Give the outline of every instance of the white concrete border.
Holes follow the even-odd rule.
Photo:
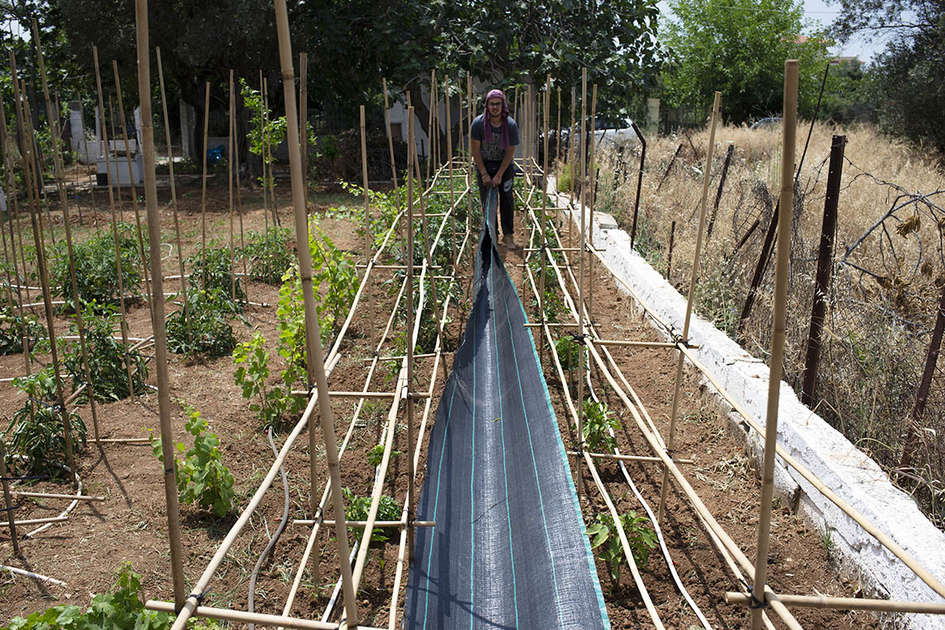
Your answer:
[[[782,380],[780,393],[778,441],[789,453],[807,466],[818,478],[918,560],[935,577],[945,583],[945,534],[932,525],[908,495],[895,488],[879,466],[801,402],[791,387]],[[779,458],[775,478],[778,491],[799,500],[798,507],[813,527],[829,535],[846,567],[856,570],[866,589],[877,596],[896,600],[940,602],[945,601],[891,553]],[[752,356],[712,324],[694,315],[690,325],[690,342],[700,347],[695,351],[699,360],[760,426],[765,424],[769,370],[763,361]],[[593,241],[605,261],[636,293],[648,309],[681,334],[686,308],[686,299],[630,247],[630,237],[610,215],[595,212]],[[942,630],[945,626],[944,616],[910,614],[899,617],[897,626],[918,630]],[[758,435],[749,435],[748,442],[755,458],[760,458],[764,444]],[[559,206],[579,225],[580,213],[567,209],[567,198],[558,195]],[[739,415],[731,412],[728,419],[745,429]],[[829,595],[851,597],[852,593],[833,593]],[[717,392],[712,385],[704,381],[710,391]],[[549,178],[549,191],[555,182]],[[824,544],[819,540],[810,544]]]

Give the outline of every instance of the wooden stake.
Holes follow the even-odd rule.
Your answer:
[[[548,107],[550,100],[550,74],[546,78],[544,97],[543,126],[543,162],[542,179],[540,227],[540,249],[539,254],[541,262],[541,274],[539,278],[539,288],[538,305],[541,325],[545,323],[546,258],[548,243],[546,234],[547,228],[547,198],[548,194],[547,187],[548,182],[547,178],[549,163],[548,155],[549,145],[548,131],[549,117]],[[539,341],[540,363],[544,361],[544,343]]]
[[[201,288],[206,291],[207,275],[206,257],[207,239],[206,212],[207,182],[207,157],[208,131],[210,96],[210,84],[208,80],[205,84],[205,94],[204,105],[202,167],[201,200],[201,264],[203,269],[201,280]]]
[[[234,72],[231,68],[229,76],[228,121],[228,144],[227,148],[228,192],[229,236],[230,255],[236,257],[234,234],[234,215],[233,182],[234,165],[233,158],[234,134],[235,101],[234,80]],[[231,301],[236,302],[236,272],[231,268]]]
[[[409,395],[413,381],[414,307],[413,284],[414,235],[413,230],[413,177],[407,181],[407,252],[406,291],[407,317],[406,327],[407,335],[406,351],[407,375],[406,387],[408,394],[406,402],[407,410],[407,436],[408,446],[407,453],[411,455],[408,459],[409,463],[407,497],[407,522],[411,524],[414,519],[414,480],[415,472],[412,454],[414,449],[414,408],[412,399]],[[412,163],[419,168],[416,152],[413,109],[412,107],[408,109],[408,167]],[[412,557],[414,538],[412,526],[407,531],[407,556]],[[426,243],[424,239],[424,255],[426,252]]]
[[[129,353],[127,315],[125,303],[125,295],[122,264],[117,227],[117,216],[113,183],[111,153],[109,148],[107,128],[104,112],[104,102],[97,47],[93,46],[93,63],[95,67],[99,114],[101,125],[101,139],[104,147],[106,162],[106,171],[113,241],[115,252],[116,272],[119,294],[120,327],[122,338],[123,352],[129,391],[134,391],[134,384]]]
[[[15,555],[19,555],[20,551],[16,531],[15,518],[14,513],[15,507],[13,504],[8,482],[8,471],[5,459],[6,455],[3,440],[0,440],[0,482],[4,497],[4,504],[11,541],[13,549]],[[4,142],[9,141],[4,135]],[[6,118],[4,113],[3,118]]]
[[[452,127],[449,89],[450,85],[448,75],[444,79],[444,94],[446,127],[447,131],[446,136],[446,152],[449,183],[449,201],[451,210],[454,210],[453,156],[452,133]],[[453,261],[454,266],[458,263],[456,256],[456,233],[457,231],[455,213],[450,216],[451,223],[450,228],[450,256]]]
[[[269,230],[269,212],[270,208],[268,198],[268,180],[265,145],[265,134],[266,130],[265,119],[265,107],[263,97],[265,85],[262,70],[259,70],[259,132],[262,143],[260,150],[260,158],[262,170],[264,213],[264,223],[267,234]]]
[[[170,403],[162,272],[161,247],[161,223],[157,205],[152,117],[150,63],[149,53],[147,0],[136,0],[136,31],[137,39],[139,100],[141,111],[145,199],[149,234],[152,281],[151,315],[155,344],[155,368],[158,385],[158,398],[164,473],[165,495],[175,603],[178,609],[184,605],[186,589],[183,571],[183,553],[181,541],[177,488],[173,466],[175,450],[170,418]]]
[[[393,145],[393,141],[390,122],[389,103],[386,79],[382,79],[382,85],[384,96],[384,111],[386,135],[388,140],[392,174],[392,180],[395,191],[398,187],[396,169],[396,164]]]
[[[307,108],[307,85],[308,63],[307,53],[301,52],[299,56],[299,112],[300,134],[300,148],[302,164],[303,185],[307,201],[308,187],[308,131]]]
[[[353,587],[350,566],[346,560],[349,556],[344,501],[341,489],[338,454],[333,416],[329,398],[312,283],[312,258],[308,246],[308,231],[301,165],[297,115],[294,91],[294,81],[287,9],[285,0],[276,0],[275,5],[285,102],[294,212],[297,242],[304,245],[297,248],[303,290],[306,326],[306,364],[309,383],[316,381],[318,388],[318,399],[326,456],[331,482],[331,489],[336,522],[335,529],[338,558],[341,568],[346,616],[349,627],[358,627],[359,615]],[[314,469],[315,444],[310,438],[310,456]],[[312,508],[316,506],[314,475],[312,481]],[[314,420],[309,425],[310,436],[315,433]]]
[[[556,160],[560,162],[561,158],[561,89],[559,85],[557,88],[557,112],[556,142]]]
[[[585,204],[586,196],[586,170],[587,164],[584,158],[583,146],[586,128],[587,78],[587,69],[583,67],[582,72],[581,149],[580,166],[581,187],[580,194],[580,249],[578,263],[579,295],[578,300],[578,333],[580,337],[580,343],[578,379],[578,413],[576,425],[579,452],[584,451],[583,424],[585,361],[586,334],[584,317],[585,299],[585,272],[586,228]],[[576,485],[579,499],[581,494],[581,476],[579,473]],[[572,166],[572,182],[574,180]],[[580,470],[580,463],[576,469]]]
[[[593,84],[590,132],[590,176],[594,183],[588,182],[588,188],[590,197],[589,212],[589,240],[590,247],[594,248],[594,210],[596,202],[597,187],[596,148],[596,118],[597,96],[597,85]],[[589,257],[586,272],[588,276],[588,314],[590,321],[594,322],[593,311],[593,291],[594,287],[593,274],[594,257]]]
[[[125,145],[130,189],[140,255],[141,259],[142,273],[145,283],[146,292],[150,292],[150,283],[147,262],[147,254],[145,250],[138,202],[134,178],[132,161],[129,149],[129,138],[127,134],[127,127],[123,104],[122,91],[120,85],[117,62],[113,59],[112,63],[118,104],[119,118],[121,125],[123,141]]]
[[[161,53],[160,48],[156,46],[156,56],[158,68],[165,136],[168,157],[170,189],[175,231],[178,262],[184,313],[188,312],[187,282],[185,272],[179,218],[174,171],[174,160],[171,141],[165,91]]]
[[[99,427],[93,380],[89,366],[84,321],[83,305],[79,294],[76,277],[70,215],[67,196],[63,180],[64,172],[61,153],[59,147],[60,136],[57,117],[48,115],[52,108],[41,47],[37,20],[33,18],[33,36],[36,46],[38,66],[47,110],[47,119],[50,129],[55,175],[60,204],[63,215],[67,247],[69,270],[73,295],[77,329],[80,345],[80,356],[85,379],[91,389],[89,400],[95,438],[99,439]],[[24,352],[29,352],[28,347],[24,345]]]
[[[706,217],[706,204],[711,174],[712,161],[714,150],[716,128],[719,114],[721,92],[715,92],[710,124],[710,132],[699,212],[699,225],[688,294],[687,305],[682,335],[682,343],[688,343],[688,336],[695,296],[695,288],[698,282],[701,258],[701,253]],[[680,398],[684,355],[680,350],[677,357],[674,392],[671,410],[669,433],[667,444],[667,452],[672,456],[675,440],[675,428]],[[658,518],[662,522],[663,510],[668,489],[669,472],[664,466],[661,488],[661,493],[658,512]]]
[[[774,470],[777,440],[778,410],[786,327],[786,308],[790,254],[793,199],[793,178],[797,116],[798,60],[785,60],[781,180],[780,198],[782,210],[780,214],[778,230],[782,236],[777,243],[776,279],[774,301],[774,316],[769,369],[769,384],[765,431],[765,444],[758,538],[752,597],[755,601],[764,602],[768,560],[770,522],[774,485]],[[751,608],[752,630],[759,630],[761,625],[761,608]]]
[[[429,106],[428,117],[428,125],[427,129],[428,143],[426,161],[426,177],[428,181],[431,176],[431,170],[433,155],[432,146],[434,115],[434,102],[436,90],[436,69],[431,70],[428,105]]]
[[[371,259],[373,235],[371,225],[368,170],[367,165],[366,132],[366,125],[365,106],[362,104],[359,109],[360,119],[361,156],[363,183],[364,211],[365,247],[365,255],[366,259]]]

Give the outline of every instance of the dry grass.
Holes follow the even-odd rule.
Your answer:
[[[945,522],[945,383],[940,365],[924,416],[914,425],[910,419],[945,277],[945,174],[918,151],[880,135],[869,125],[842,129],[816,123],[796,188],[791,262],[785,378],[800,389],[816,271],[831,139],[834,133],[848,136],[840,198],[834,270],[816,400],[818,412],[897,476],[903,487],[914,494],[924,509],[941,527]],[[697,295],[697,312],[739,339],[754,355],[768,357],[774,263],[770,263],[750,318],[739,329],[738,320],[779,190],[780,128],[750,130],[741,126],[718,129],[706,210],[714,225],[705,249]],[[687,291],[695,245],[708,131],[651,140],[648,146],[637,231],[637,248],[665,274],[671,223],[676,222],[670,281]],[[612,156],[602,157],[598,207],[630,228],[640,147],[633,148],[624,164],[615,165]],[[910,468],[899,468],[906,433],[915,426],[920,439],[916,458]],[[722,163],[729,142],[735,149],[717,212],[713,211]],[[798,136],[797,157],[803,152],[809,123],[804,123]],[[662,182],[679,144],[683,148]]]

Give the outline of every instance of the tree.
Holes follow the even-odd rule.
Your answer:
[[[945,5],[939,0],[840,0],[843,11],[831,30],[844,42],[858,32],[872,39],[880,34],[893,36],[882,54],[875,60],[868,72],[880,127],[888,133],[908,138],[915,142],[929,145],[940,153],[945,153],[945,128],[942,124],[942,113],[945,109],[945,86],[942,81],[945,71]]]
[[[816,105],[819,86],[827,59],[827,40],[820,34],[803,36],[802,3],[797,0],[672,0],[671,6],[677,19],[665,27],[661,39],[669,52],[670,62],[664,77],[664,97],[670,106],[693,105],[707,107],[715,90],[722,91],[724,115],[732,122],[738,124],[780,112],[782,108],[783,66],[785,59],[799,59],[799,110],[802,116],[812,116]]]

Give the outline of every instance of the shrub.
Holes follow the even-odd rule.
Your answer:
[[[18,315],[10,308],[3,306],[0,310],[0,355],[15,354],[23,352],[23,340],[26,339],[28,348],[32,348],[37,340],[46,336],[46,330],[33,315]]]
[[[350,521],[366,521],[371,503],[371,496],[357,496],[348,488],[342,488],[346,506],[346,519]],[[376,520],[385,521],[399,521],[401,516],[401,509],[396,500],[388,495],[381,495]],[[399,534],[399,529],[395,527],[372,529],[371,544],[382,544],[394,540]],[[358,532],[362,532],[364,528],[360,526],[351,526]]]
[[[588,448],[594,452],[612,452],[616,445],[616,441],[610,430],[619,430],[621,425],[618,419],[609,412],[605,403],[597,402],[592,399],[585,399],[583,406],[583,416],[582,436]]]
[[[132,570],[130,564],[126,563],[122,566],[115,583],[109,593],[94,595],[90,607],[83,612],[77,605],[58,605],[41,612],[34,612],[26,618],[16,617],[3,630],[95,630],[104,629],[165,630],[171,627],[173,618],[168,613],[145,610],[141,595],[141,576]]]
[[[575,370],[579,368],[579,361],[581,349],[581,345],[571,336],[565,336],[558,339],[555,345],[556,351],[563,370]]]
[[[218,436],[209,430],[206,421],[196,409],[188,406],[184,408],[188,416],[185,428],[194,437],[194,446],[184,453],[185,446],[182,442],[176,445],[177,451],[183,454],[183,460],[174,459],[175,472],[180,502],[187,504],[196,503],[199,507],[212,510],[216,516],[223,516],[231,511],[234,497],[233,486],[233,477],[222,462]],[[152,441],[153,452],[158,459],[163,462],[162,448],[160,438],[154,437]]]
[[[289,245],[290,233],[288,229],[274,226],[265,232],[250,232],[248,236],[248,244],[240,250],[240,256],[249,262],[249,268],[248,272],[251,279],[273,285],[280,284],[283,275],[292,264],[295,259]]]
[[[243,398],[256,400],[248,406],[265,425],[277,425],[292,404],[292,400],[299,397],[293,397],[287,388],[267,385],[270,374],[269,365],[269,356],[264,347],[265,338],[257,331],[251,341],[237,345],[233,353],[233,360],[237,367],[234,376],[235,383],[241,387]]]
[[[236,340],[228,316],[235,314],[237,306],[230,300],[229,292],[224,293],[220,288],[208,290],[200,290],[189,293],[186,306],[169,316],[167,322],[168,349],[173,353],[186,355],[190,357],[202,356],[215,357],[227,355],[232,352],[236,345]]]
[[[110,230],[93,237],[82,243],[75,243],[73,249],[75,266],[76,284],[82,301],[98,303],[99,308],[119,301],[118,284],[116,277],[116,261],[115,240]],[[141,296],[140,284],[141,276],[139,247],[134,225],[118,224],[118,246],[122,281],[125,295],[134,298]],[[53,256],[52,273],[52,284],[69,305],[74,304],[76,298],[73,294],[68,255],[65,243],[60,243]]]
[[[602,548],[598,553],[604,560],[608,566],[612,583],[616,587],[619,583],[624,557],[622,546],[613,518],[610,514],[598,514],[596,522],[587,528],[587,533],[591,540],[592,549]],[[648,563],[649,551],[657,545],[657,537],[646,518],[639,516],[631,510],[619,517],[628,541],[634,561],[639,566],[644,566]]]
[[[93,393],[97,401],[114,401],[126,398],[133,393],[141,393],[145,388],[145,380],[148,376],[147,365],[140,351],[129,348],[127,359],[131,367],[131,382],[129,387],[128,372],[123,343],[115,337],[115,326],[119,316],[113,312],[107,312],[97,317],[92,309],[87,307],[84,320],[88,365],[94,384]],[[82,366],[81,348],[77,345],[73,345],[71,351],[64,356],[64,364],[72,377],[74,390],[85,383],[85,372]]]
[[[9,465],[18,474],[60,477],[67,466],[65,455],[66,447],[62,416],[56,403],[56,389],[53,371],[50,367],[31,375],[14,379],[13,385],[29,397],[25,404],[14,412],[11,423],[2,435]],[[72,450],[75,454],[86,445],[87,429],[80,416],[72,410],[66,414],[70,423]]]

